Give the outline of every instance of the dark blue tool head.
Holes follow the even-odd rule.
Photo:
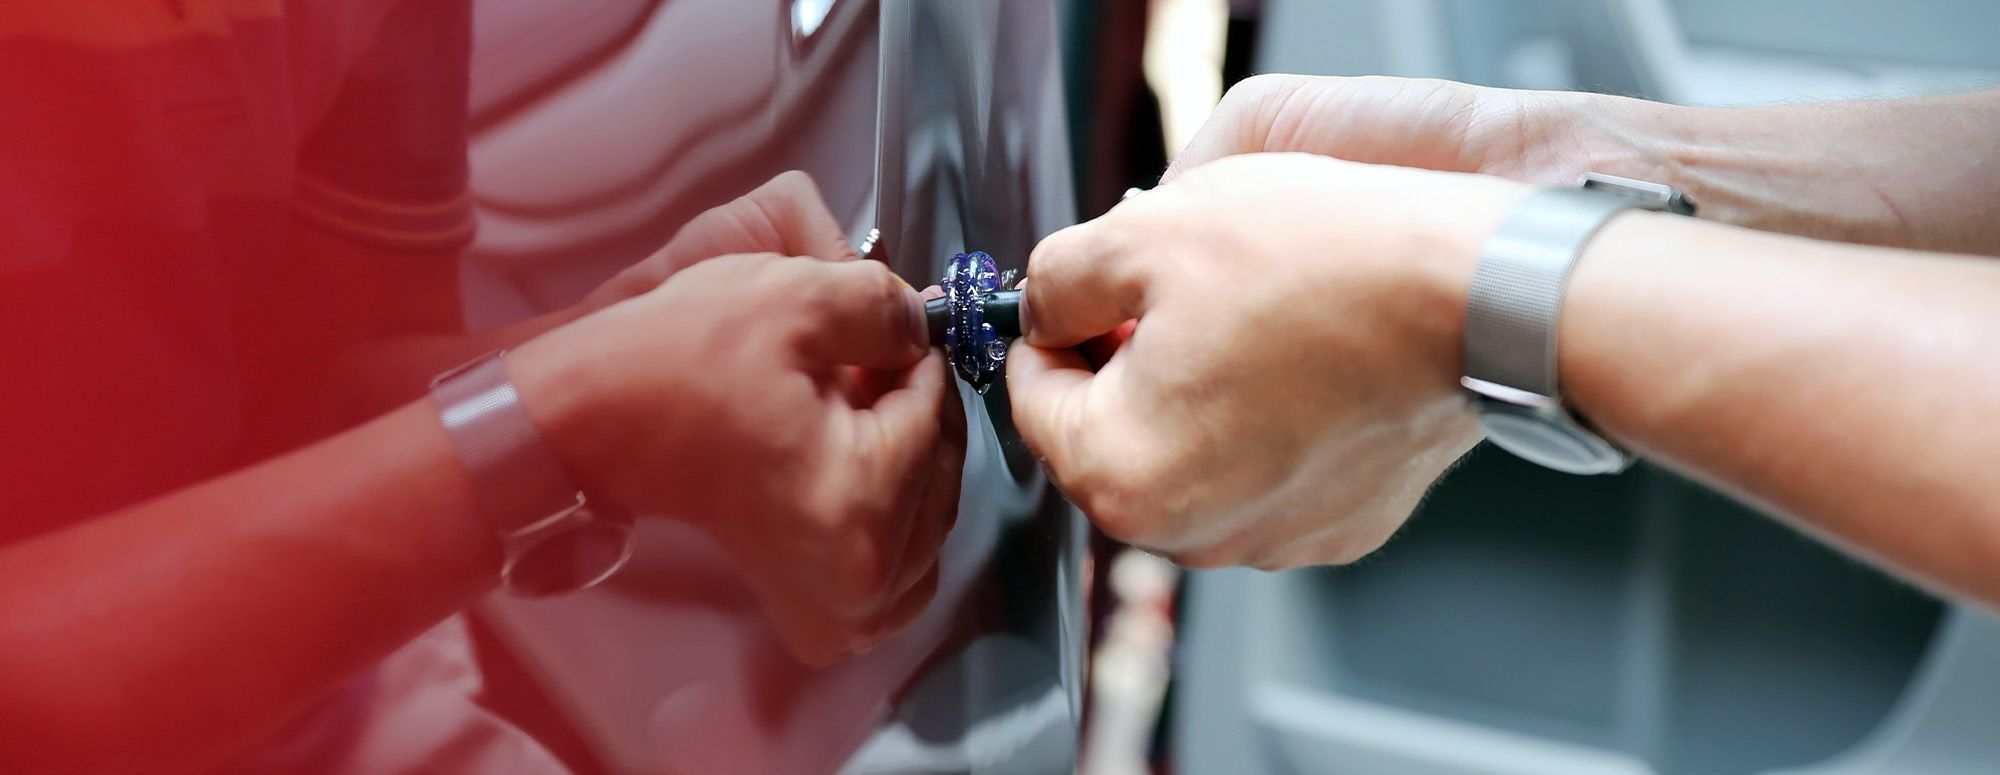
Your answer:
[[[982,252],[956,254],[948,266],[942,283],[948,308],[948,316],[943,345],[953,367],[960,377],[982,393],[1004,372],[1007,344],[988,316],[987,302],[1001,289],[1002,280],[993,258]]]

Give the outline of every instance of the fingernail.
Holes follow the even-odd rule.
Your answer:
[[[929,333],[924,310],[925,301],[922,295],[914,289],[908,289],[905,294],[908,334],[912,342],[921,349],[930,347]]]

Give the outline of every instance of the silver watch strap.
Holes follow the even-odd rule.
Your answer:
[[[579,489],[573,484],[522,403],[502,364],[502,353],[495,352],[438,377],[432,384],[432,397],[440,412],[440,421],[471,481],[481,509],[501,528],[503,537],[517,535],[560,520],[580,509],[585,501]]]
[[[1557,323],[1569,274],[1581,250],[1600,227],[1621,211],[1645,206],[1641,201],[1587,189],[1545,189],[1532,194],[1515,207],[1486,243],[1471,282],[1465,324],[1465,375],[1471,378],[1553,398],[1560,396],[1557,366]]]

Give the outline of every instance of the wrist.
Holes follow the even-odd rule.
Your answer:
[[[1694,201],[1706,203],[1706,186],[1714,181],[1702,175],[1714,161],[1717,148],[1714,126],[1717,115],[1733,109],[1689,107],[1627,97],[1597,94],[1568,93],[1544,134],[1551,142],[1569,143],[1571,147],[1550,149],[1555,157],[1575,160],[1573,164],[1559,165],[1564,177],[1540,182],[1556,186],[1577,186],[1584,174],[1592,172],[1654,182],[1677,188]]]
[[[602,461],[618,459],[619,451],[609,448],[624,436],[613,431],[617,426],[615,406],[604,389],[594,383],[600,380],[583,351],[547,336],[538,338],[509,353],[503,364],[528,414],[545,437],[554,455],[577,486],[592,498],[609,498],[611,507],[627,508],[609,488],[599,472],[606,470]]]
[[[1755,229],[1847,242],[1893,245],[1909,245],[1915,240],[1903,213],[1893,202],[1895,165],[1870,152],[1882,134],[1896,129],[1894,123],[1883,120],[1885,103],[1856,102],[1734,107],[1693,107],[1598,95],[1580,95],[1551,136],[1568,136],[1587,146],[1578,152],[1586,170],[1660,183],[1680,190],[1699,206],[1702,219]],[[1574,181],[1549,181],[1567,186]]]
[[[1423,299],[1423,312],[1416,317],[1420,349],[1435,366],[1433,380],[1443,394],[1455,399],[1460,395],[1459,380],[1464,370],[1464,336],[1467,302],[1473,277],[1486,243],[1512,209],[1536,189],[1530,186],[1492,176],[1462,176],[1467,184],[1461,195],[1430,208],[1426,228],[1419,230],[1424,242],[1419,253],[1422,260],[1412,262],[1414,297]]]

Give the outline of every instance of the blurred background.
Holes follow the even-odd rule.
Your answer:
[[[1895,581],[1698,486],[1646,465],[1616,478],[1566,478],[1483,448],[1452,474],[1407,528],[1379,554],[1355,566],[1272,574],[1233,570],[1182,575],[1156,559],[1100,543],[1092,595],[1098,613],[1083,768],[1086,773],[1697,773],[2000,772],[2000,623]],[[1501,87],[1592,90],[1700,106],[1897,96],[1964,90],[2000,82],[2000,4],[1971,0],[1071,0],[1062,6],[1080,215],[1103,213],[1129,187],[1149,187],[1231,84],[1256,72],[1439,77]]]

